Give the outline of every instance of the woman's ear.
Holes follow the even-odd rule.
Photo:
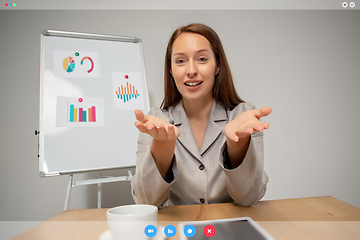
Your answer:
[[[220,67],[217,67],[215,73],[215,75],[219,74],[220,70]]]

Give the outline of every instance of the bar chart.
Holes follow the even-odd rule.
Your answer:
[[[127,110],[144,109],[144,103],[145,97],[144,90],[142,86],[142,77],[141,73],[135,72],[112,72],[112,78],[113,86],[112,90],[113,102],[114,110],[119,111]]]
[[[133,98],[136,99],[141,95],[138,92],[138,90],[136,90],[134,85],[130,84],[128,83],[130,82],[126,82],[126,86],[122,85],[119,87],[118,88],[116,91],[117,98],[123,100],[124,104],[125,103]]]
[[[95,106],[91,106],[86,108],[79,106],[78,106],[75,104],[69,103],[69,110],[68,117],[69,115],[68,121],[71,122],[96,122],[96,108]]]

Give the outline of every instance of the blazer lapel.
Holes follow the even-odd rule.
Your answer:
[[[178,127],[180,134],[178,140],[183,147],[196,159],[201,162],[202,156],[212,145],[220,136],[224,128],[227,123],[227,113],[225,109],[214,100],[212,109],[209,118],[206,129],[205,134],[200,151],[198,150],[196,142],[189,122],[181,100],[173,109],[169,111],[170,115],[170,119],[172,124]]]
[[[227,113],[225,109],[214,100],[213,106],[210,115],[207,125],[204,138],[202,144],[200,154],[201,152],[201,156],[205,153],[220,136],[223,131],[228,119],[227,118]]]
[[[192,132],[191,126],[186,115],[186,113],[183,106],[183,102],[181,100],[173,109],[170,113],[170,118],[173,122],[172,124],[178,127],[180,134],[178,140],[183,147],[195,158],[199,161],[201,162],[201,156]]]

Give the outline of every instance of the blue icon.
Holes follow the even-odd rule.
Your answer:
[[[192,225],[187,225],[186,227],[185,225],[184,232],[185,236],[188,237],[193,237],[196,233],[196,228]]]
[[[156,227],[153,225],[148,225],[145,229],[145,235],[148,237],[154,237],[156,235],[157,231]]]
[[[175,236],[176,232],[176,228],[172,225],[167,225],[164,230],[164,232],[167,237],[171,237]]]

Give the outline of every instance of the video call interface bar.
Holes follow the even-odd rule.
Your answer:
[[[60,1],[50,0],[35,0],[31,1],[25,0],[4,1],[0,5],[0,9],[17,10],[23,9],[46,10],[85,10],[89,9],[98,10],[108,10],[112,9],[123,10],[129,9],[138,10],[158,10],[162,9],[173,10],[241,10],[260,9],[289,10],[305,10],[309,9],[334,10],[339,10],[343,9],[350,10],[360,9],[360,0],[298,0],[294,1],[282,0],[255,0],[251,1],[239,0],[182,0],[181,2],[172,0],[133,0],[129,1],[107,0],[100,1],[96,0],[81,1],[65,0]]]

